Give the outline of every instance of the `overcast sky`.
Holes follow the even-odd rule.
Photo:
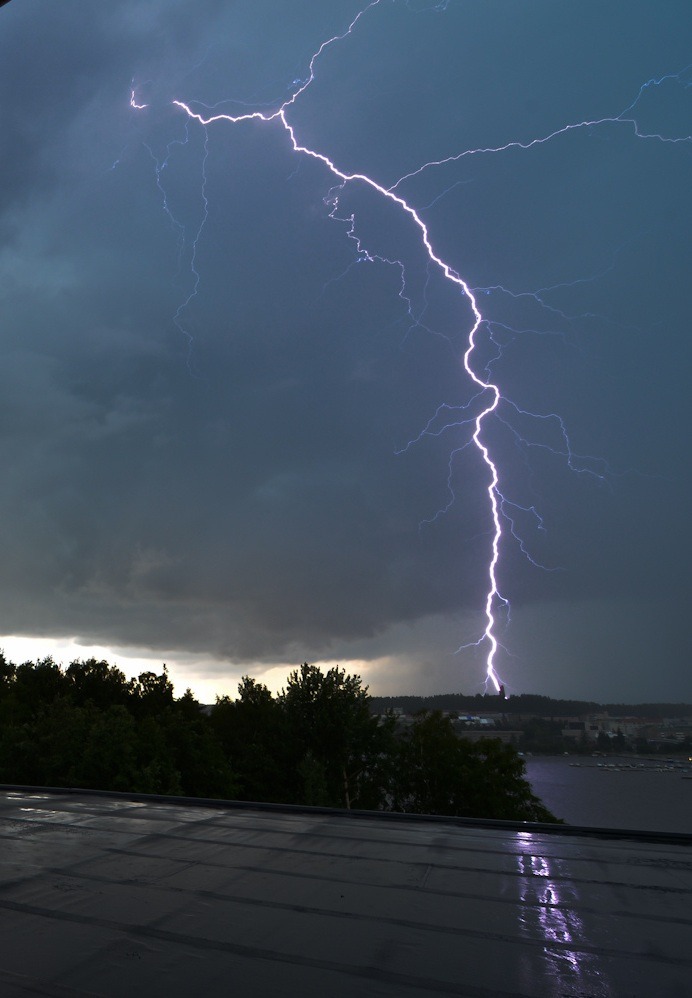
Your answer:
[[[242,672],[279,684],[300,661],[337,662],[361,672],[374,693],[482,691],[486,648],[456,650],[482,636],[492,536],[487,469],[469,439],[484,403],[462,366],[473,315],[469,299],[430,262],[411,217],[361,181],[335,191],[339,179],[320,162],[295,152],[281,120],[201,125],[172,102],[179,99],[201,114],[274,113],[309,78],[311,57],[324,40],[344,33],[362,6],[349,0],[114,0],[15,0],[0,10],[0,75],[3,97],[0,179],[1,409],[0,640],[14,659],[48,651],[65,662],[96,647],[128,671],[167,662],[180,694],[189,683],[202,698],[233,691]],[[472,362],[506,399],[483,427],[505,497],[497,581],[512,613],[498,608],[498,671],[509,691],[627,701],[691,699],[689,597],[692,142],[692,15],[688,0],[560,3],[553,0],[380,0],[314,62],[315,79],[285,113],[298,142],[386,188],[430,162],[448,160],[401,181],[396,190],[427,224],[435,252],[469,284],[483,317]]]

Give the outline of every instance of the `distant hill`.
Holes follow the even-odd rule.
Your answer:
[[[613,716],[646,717],[679,717],[692,716],[692,704],[680,703],[653,703],[631,704],[555,699],[537,694],[523,694],[503,700],[493,695],[482,695],[468,696],[461,694],[448,693],[425,697],[419,696],[371,697],[370,706],[373,713],[382,713],[397,708],[410,715],[418,712],[439,710],[471,713],[500,712],[507,714],[529,714],[545,717],[588,714],[607,712]]]

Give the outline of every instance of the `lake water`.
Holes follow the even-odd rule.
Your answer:
[[[658,771],[665,763],[652,763],[630,758],[613,758],[569,757],[527,757],[526,762],[527,776],[535,793],[555,815],[570,824],[602,827],[692,833],[692,779],[685,779],[683,775],[692,776],[692,763],[686,765],[686,773],[677,768],[670,771]],[[611,765],[629,766],[633,763],[644,763],[644,768],[615,770],[604,768]]]

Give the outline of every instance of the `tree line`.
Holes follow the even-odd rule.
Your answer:
[[[532,792],[515,748],[491,739],[473,743],[457,736],[449,720],[439,712],[425,712],[403,727],[393,715],[376,716],[361,678],[336,667],[325,672],[306,663],[289,675],[285,688],[275,697],[263,683],[244,676],[235,699],[220,696],[211,708],[203,708],[188,690],[177,699],[164,665],[162,673],[145,672],[129,681],[119,669],[96,659],[74,661],[65,669],[49,658],[16,666],[0,655],[0,783],[85,788],[148,793],[515,820],[556,820]]]
[[[504,699],[492,694],[481,694],[469,695],[450,693],[428,696],[413,696],[372,697],[372,709],[380,713],[397,708],[411,714],[423,711],[439,710],[474,713],[497,712],[510,716],[516,714],[549,718],[608,712],[612,716],[651,717],[683,717],[692,715],[692,704],[683,702],[671,703],[651,703],[629,704],[557,699],[537,694],[520,694]]]

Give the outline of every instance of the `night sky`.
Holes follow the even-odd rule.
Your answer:
[[[310,58],[324,40],[345,32],[363,4],[342,0],[114,0],[14,0],[0,11],[2,110],[0,225],[1,363],[0,642],[14,660],[50,652],[65,661],[97,651],[130,673],[167,662],[179,695],[187,685],[208,702],[248,673],[277,687],[299,662],[340,663],[382,694],[483,691],[485,648],[456,650],[482,636],[492,534],[487,469],[469,438],[483,401],[462,366],[473,315],[470,300],[430,262],[412,219],[361,181],[344,186],[318,161],[296,154],[280,121],[200,124],[172,103],[177,98],[201,114],[274,113],[309,77]],[[387,188],[431,161],[450,160],[403,180],[395,190],[426,222],[435,251],[469,284],[482,315],[473,365],[506,399],[484,425],[485,439],[498,463],[504,514],[497,582],[512,611],[498,607],[498,671],[509,692],[623,701],[691,699],[689,606],[692,143],[692,16],[689,1],[543,0],[380,0],[314,62],[315,80],[285,113],[299,142]]]

